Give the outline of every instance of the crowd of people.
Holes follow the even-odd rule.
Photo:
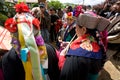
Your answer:
[[[2,80],[97,80],[99,75],[99,72],[102,70],[105,63],[108,57],[106,54],[112,54],[114,59],[119,61],[120,57],[120,49],[119,51],[120,45],[120,0],[116,0],[112,1],[106,0],[103,5],[102,4],[101,10],[98,10],[97,6],[91,6],[77,5],[73,8],[72,6],[68,6],[67,5],[65,9],[59,9],[57,10],[53,7],[49,8],[51,9],[46,9],[46,5],[44,3],[40,3],[38,7],[34,7],[31,11],[25,3],[16,4],[15,7],[16,11],[16,15],[12,18],[7,20],[5,23],[5,28],[7,28],[11,33],[12,37],[12,41],[11,43],[13,47],[8,53],[3,56],[2,62],[1,75],[3,74],[4,75],[0,77]],[[56,73],[51,71],[50,69],[52,69],[56,71]],[[53,50],[50,51],[49,48]],[[50,57],[51,55],[55,57]],[[57,61],[54,63],[52,62]],[[55,54],[52,53],[55,52]],[[45,47],[48,46],[50,47]]]

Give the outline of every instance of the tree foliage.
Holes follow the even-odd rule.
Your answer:
[[[0,3],[1,7],[0,8],[0,25],[2,25],[2,27],[5,21],[8,17],[12,17],[15,13],[15,10],[13,8],[14,4],[13,3],[5,2],[3,1],[5,0],[1,0]],[[9,15],[8,16],[8,14],[9,14]]]
[[[48,8],[53,7],[56,9],[63,8],[63,4],[61,3],[59,2],[61,1],[57,1],[53,0],[52,1],[48,3]]]
[[[1,13],[0,14],[0,25],[4,26],[4,23],[8,17],[5,15]]]

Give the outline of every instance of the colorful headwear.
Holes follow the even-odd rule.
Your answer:
[[[24,3],[23,2],[15,5],[15,9],[17,13],[14,17],[15,18],[10,18],[6,20],[5,25],[4,25],[6,29],[7,29],[11,32],[13,32],[11,33],[17,32],[17,24],[22,22],[23,23],[24,22],[28,24],[28,25],[32,25],[31,24],[35,26],[33,27],[36,27],[39,31],[40,29],[40,25],[39,27],[40,23],[38,19],[33,17],[29,12],[29,10],[28,6]],[[26,12],[30,14],[29,15],[27,14],[26,13]],[[22,14],[17,14],[20,13]],[[19,21],[18,19],[19,17]]]
[[[73,19],[73,12],[68,12],[66,16],[66,18]]]
[[[103,31],[110,23],[110,21],[102,17],[97,17],[93,16],[90,14],[80,14],[76,21],[77,25],[85,27],[89,29],[96,29],[100,31]]]
[[[75,8],[74,15],[76,17],[78,17],[80,13],[83,13],[82,8],[83,7],[79,5]]]
[[[25,12],[29,12],[30,11],[28,7],[25,3],[21,2],[20,4],[16,4],[14,7],[17,13],[18,11],[18,13]]]

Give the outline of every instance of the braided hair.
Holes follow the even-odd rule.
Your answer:
[[[96,29],[88,29],[87,27],[87,32],[85,33],[89,33],[92,37],[93,36],[95,40],[96,40],[102,51],[102,65],[101,65],[103,68],[105,61],[106,63],[106,57],[107,59],[106,54],[106,50],[102,40],[102,35],[101,37],[100,31],[99,31]]]

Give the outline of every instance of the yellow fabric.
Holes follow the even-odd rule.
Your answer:
[[[33,34],[28,37],[29,36],[25,36],[30,33],[30,31],[28,25],[27,27],[25,23],[21,24],[18,23],[18,38],[20,42],[21,46],[21,49],[26,48],[26,45],[28,49],[29,47],[30,55],[31,56],[27,55],[27,57],[28,57],[26,62],[22,62],[24,67],[25,73],[25,80],[34,80],[32,79],[37,80],[44,80],[43,77],[41,70],[40,64],[44,63],[45,61],[46,58],[47,60],[47,56],[46,47],[44,46],[40,46],[38,47],[35,43],[34,36]],[[26,27],[23,27],[24,26]]]
[[[24,38],[26,46],[29,50],[30,54],[30,58],[32,66],[32,71],[33,79],[36,80],[44,80],[43,77],[41,70],[41,69],[40,65],[41,67],[39,52],[37,45],[35,42],[34,34],[32,33],[31,32],[32,28],[28,27],[30,26],[25,23],[21,23],[22,28],[21,28],[23,36],[24,36]]]
[[[27,62],[22,62],[24,67],[25,73],[25,80],[33,80],[32,73],[32,66],[30,61],[30,57],[29,56]]]
[[[24,67],[25,73],[25,80],[33,80],[32,77],[32,66],[30,61],[30,57],[29,56],[27,62],[24,62],[22,61]],[[22,32],[21,26],[22,25],[18,24],[18,31],[19,37],[18,35],[21,46],[21,50],[23,48],[25,48],[25,43],[24,38]]]
[[[45,61],[48,57],[47,54],[46,46],[40,46],[38,47],[40,55],[40,60],[43,65]]]
[[[39,46],[38,48],[40,52],[40,58],[43,59],[47,57],[47,55],[46,46]]]
[[[21,49],[24,48],[25,48],[25,43],[24,38],[22,33],[21,24],[18,24],[18,32],[19,36],[18,37],[21,45]]]

